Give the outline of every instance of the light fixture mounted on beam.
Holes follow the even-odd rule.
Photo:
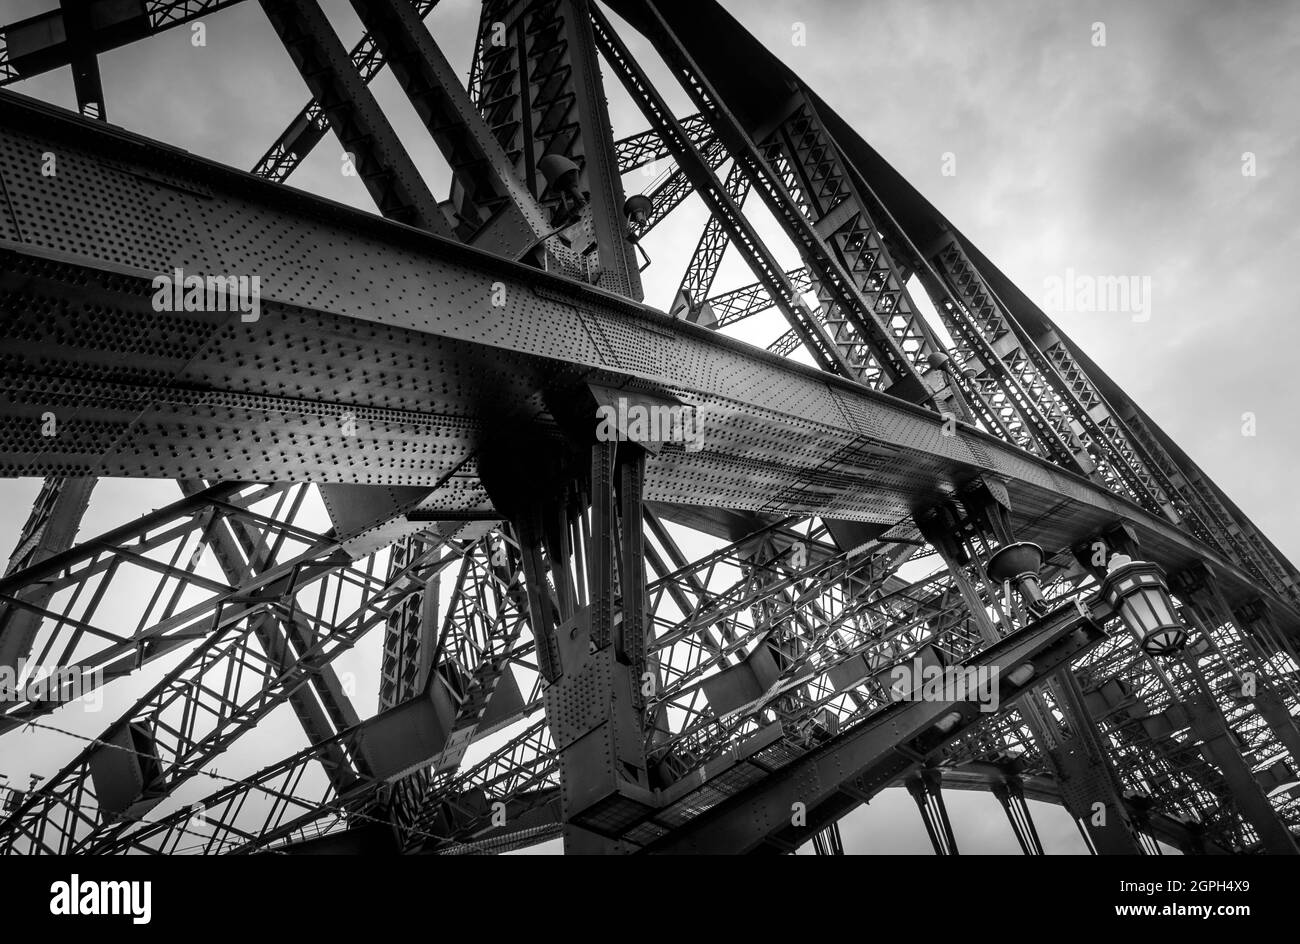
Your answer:
[[[639,271],[644,271],[651,263],[650,258],[639,241],[639,236],[635,228],[643,225],[649,220],[654,208],[653,201],[647,196],[640,194],[635,194],[626,200],[624,207],[624,213],[629,225],[627,238],[644,258],[644,262],[639,265]]]
[[[1049,608],[1041,590],[1040,575],[1045,555],[1040,545],[1029,542],[1017,542],[1002,547],[989,560],[986,571],[990,579],[1001,585],[1008,581],[1014,584],[1027,608],[1034,614],[1040,614]]]
[[[582,191],[580,185],[580,168],[575,162],[562,154],[552,153],[543,156],[538,162],[537,166],[547,183],[548,187],[559,194],[561,202],[552,219],[552,225],[572,222],[577,219],[587,201],[587,196]]]
[[[1188,630],[1176,614],[1163,572],[1155,563],[1136,561],[1124,554],[1116,554],[1110,560],[1106,577],[1101,584],[1101,594],[1111,606],[1119,612],[1125,624],[1136,637],[1142,650],[1149,655],[1160,657],[1171,656],[1183,650],[1188,641]]]

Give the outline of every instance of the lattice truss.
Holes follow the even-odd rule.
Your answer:
[[[814,366],[856,396],[899,398],[925,431],[960,426],[971,460],[916,468],[915,444],[840,399],[853,439],[808,439],[798,476],[770,483],[756,470],[778,454],[704,452],[719,468],[751,470],[754,496],[688,475],[683,448],[574,444],[558,382],[523,399],[538,422],[536,468],[514,470],[480,441],[438,481],[296,468],[261,485],[219,470],[180,480],[175,502],[103,535],[76,534],[98,474],[176,475],[165,467],[96,465],[43,442],[22,412],[3,416],[4,474],[46,476],[0,586],[0,667],[26,661],[63,672],[42,694],[0,701],[0,745],[39,735],[70,750],[55,774],[4,787],[0,845],[7,853],[287,853],[335,841],[438,854],[502,852],[561,836],[571,851],[792,849],[815,838],[817,852],[843,851],[834,822],[883,787],[909,783],[919,799],[941,782],[983,789],[1063,803],[1094,850],[1291,851],[1300,821],[1296,569],[1143,413],[941,218],[922,222],[836,114],[710,3],[698,25],[648,0],[599,4],[585,0],[485,0],[467,84],[462,85],[424,24],[436,2],[356,3],[364,36],[347,51],[313,0],[261,2],[312,96],[251,171],[279,184],[330,134],[345,146],[382,216],[492,255],[447,256],[474,272],[536,281],[535,298],[569,305],[607,364],[552,373],[662,401],[690,384],[651,384],[638,373],[654,354],[613,352],[611,293],[640,302],[640,251],[676,209],[704,205],[708,217],[668,310],[689,336],[746,336],[757,315],[777,311],[786,325],[767,352]],[[78,69],[79,134],[93,143],[104,108],[95,55],[233,6],[232,2],[112,5],[113,21],[60,10],[0,29],[0,85],[63,65]],[[891,694],[891,670],[917,662],[972,667],[1025,645],[1039,669],[994,711],[909,726],[912,708]],[[1165,566],[1191,643],[1183,659],[1149,658],[1098,595],[1105,553],[1138,549]],[[14,280],[0,286],[7,327],[3,382],[17,404],[40,407],[23,345],[51,342],[30,312],[81,303]],[[452,172],[447,197],[431,194],[366,86],[389,66]],[[0,170],[11,215],[0,231],[7,266],[49,281],[71,278],[21,254],[42,239],[14,163],[40,131],[5,133]],[[1044,543],[1043,606],[1034,608],[986,572],[993,554],[1020,539]],[[277,716],[290,719],[302,748],[252,772],[214,763]],[[721,29],[785,90],[761,106],[727,76]],[[808,823],[760,827],[730,846],[711,825],[802,800],[807,789]],[[356,681],[337,664],[367,647],[378,654],[377,714],[355,705]],[[622,89],[649,126],[614,135],[602,82]],[[1016,492],[1007,456],[1047,477],[1043,493]],[[753,272],[750,284],[714,287],[729,251]],[[110,716],[87,715],[60,697],[71,691],[105,695]],[[649,73],[679,84],[691,112],[677,117]],[[428,415],[389,410],[373,422],[436,428]],[[129,426],[85,448],[130,452]],[[1091,613],[1088,632],[1053,629],[1069,613]],[[771,246],[754,224],[758,205],[783,239]],[[635,30],[659,58],[653,67],[626,45]],[[774,369],[772,359],[746,348],[744,369]],[[1108,833],[1094,822],[1097,803],[1119,824]],[[92,415],[79,386],[63,406]],[[1026,853],[1038,839],[1011,817]],[[939,852],[944,824],[925,820]],[[115,398],[146,397],[124,380]],[[883,718],[898,732],[875,746]],[[640,212],[624,197],[645,187]],[[826,770],[856,757],[836,780]]]

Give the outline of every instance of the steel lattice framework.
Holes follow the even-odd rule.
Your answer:
[[[45,478],[0,585],[0,669],[32,661],[134,696],[50,778],[4,792],[0,848],[9,853],[397,851],[442,854],[503,852],[562,836],[567,852],[843,852],[837,821],[885,787],[908,788],[938,854],[958,852],[942,788],[992,791],[1026,855],[1044,852],[1025,800],[1063,804],[1094,852],[1297,852],[1300,574],[1241,512],[1070,339],[801,81],[711,0],[484,0],[468,84],[463,85],[424,22],[435,2],[353,0],[365,35],[348,51],[314,0],[260,0],[311,96],[250,175],[108,126],[96,56],[234,4],[91,0],[0,28],[0,85],[71,65],[82,115],[0,91],[1,475]],[[1144,655],[1098,587],[1112,552],[1139,556],[1162,567],[1191,644],[1171,660]],[[691,198],[709,213],[668,314],[643,305],[638,243]],[[175,501],[116,530],[75,540],[99,476],[175,479]],[[388,66],[453,175],[445,198],[429,189],[367,85]],[[380,214],[363,213],[281,185],[331,133],[347,153]],[[890,669],[915,663],[999,671],[997,711],[956,698],[893,698]],[[155,278],[174,272],[260,278],[260,312],[157,304]],[[245,777],[221,776],[211,762],[286,705],[308,746]],[[362,719],[334,662],[373,631],[382,647],[378,713]],[[992,555],[1021,540],[1046,548],[1039,606],[989,576]],[[706,433],[702,444],[647,435],[620,419],[616,437],[597,436],[593,415],[615,406],[668,413]],[[61,724],[63,701],[53,692],[0,702],[0,733]],[[692,104],[676,116],[619,30],[640,33]],[[770,309],[789,326],[765,351],[732,338],[726,329]],[[649,127],[615,140],[604,83],[619,83]],[[803,263],[787,269],[744,210],[761,204]],[[729,248],[752,269],[753,284],[714,290]],[[655,162],[669,168],[630,201],[626,176]]]

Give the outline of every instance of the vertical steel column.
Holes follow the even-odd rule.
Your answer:
[[[575,480],[567,485],[522,485],[518,468],[508,470],[516,478],[496,483],[497,495],[508,496],[510,488],[520,500],[514,511],[541,673],[546,681],[544,707],[561,774],[560,805],[567,853],[618,854],[633,850],[618,838],[628,825],[641,819],[653,806],[645,744],[646,597],[644,560],[642,487],[645,457],[640,447],[630,442],[598,441],[585,446],[590,464],[585,474],[568,464],[571,456],[556,466],[569,469]]]
[[[814,849],[817,855],[845,855],[841,833],[837,821],[816,834],[813,839]]]
[[[647,612],[644,525],[644,516],[641,498],[644,484],[645,454],[640,448],[631,445],[619,466],[618,496],[620,505],[621,564],[620,573],[621,620],[616,638],[616,656],[619,662],[630,667],[634,679],[640,679],[645,666]],[[640,685],[633,688],[633,701],[639,712],[645,708]]]
[[[915,800],[936,855],[958,855],[959,853],[941,790],[941,773],[933,769],[925,769],[906,779],[905,785]]]
[[[1003,807],[1023,854],[1028,855],[1043,855],[1044,851],[1023,793],[1023,785],[1019,777],[1012,776],[993,785],[992,791]]]
[[[590,538],[587,542],[588,625],[583,633],[581,612],[572,627],[562,626],[557,634],[565,674],[546,688],[546,710],[556,746],[561,752],[565,852],[610,854],[629,851],[622,842],[608,837],[630,820],[638,818],[651,806],[642,717],[644,700],[638,668],[644,664],[644,574],[639,527],[644,455],[636,445],[601,441],[591,445],[590,502]],[[617,510],[620,506],[628,516],[620,532]],[[620,470],[619,459],[631,469]],[[615,483],[621,477],[622,495]]]
[[[576,191],[584,197],[576,215],[552,215],[551,223],[563,228],[547,246],[555,264],[568,275],[590,281],[610,291],[640,300],[643,295],[633,244],[629,241],[623,191],[591,26],[593,11],[585,0],[487,0],[480,18],[482,53],[476,104],[524,183],[548,212],[573,195],[562,196],[558,180],[549,180],[543,172],[543,159],[551,155],[566,158],[578,166]],[[505,45],[495,42],[504,33]]]
[[[582,149],[581,165],[584,188],[590,195],[591,222],[599,255],[599,275],[597,283],[603,288],[640,301],[644,296],[634,247],[627,237],[627,222],[623,210],[625,198],[617,163],[616,150],[598,63],[592,24],[591,0],[559,0],[558,8],[572,72],[570,81]]]
[[[83,0],[60,0],[60,10],[68,47],[68,53],[79,110],[83,116],[106,121],[107,117],[101,78],[93,42],[94,27],[90,18],[90,5]]]
[[[557,638],[556,623],[573,621],[573,614],[559,614],[556,604],[549,591],[546,562],[543,555],[543,531],[540,512],[536,509],[527,509],[515,520],[514,525],[519,537],[522,569],[525,577],[525,585],[530,621],[535,636],[539,672],[547,683],[551,683],[559,679],[563,671]]]

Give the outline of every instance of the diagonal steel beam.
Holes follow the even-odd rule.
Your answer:
[[[454,173],[451,204],[457,219],[456,233],[462,240],[516,259],[539,245],[551,230],[535,198],[515,174],[504,153],[409,0],[355,0],[352,5]]]
[[[94,477],[52,477],[45,479],[5,571],[6,576],[19,572],[52,556],[67,551],[72,545],[96,481]],[[55,591],[47,583],[33,582],[23,589],[14,589],[13,594],[31,607],[21,608],[0,604],[0,666],[12,669],[29,655],[41,622],[39,612],[48,606]]]
[[[360,79],[337,35],[315,0],[262,0],[262,7],[342,145],[356,171],[384,216],[443,235],[452,234],[447,219],[364,82]]]
[[[937,701],[896,702],[790,764],[772,771],[752,787],[745,789],[646,847],[648,853],[731,853],[795,848],[909,770],[919,767],[926,755],[975,721],[978,711],[967,702]],[[984,651],[966,665],[1013,667],[1032,663],[1035,673],[1048,672],[1089,649],[1104,637],[1093,620],[1102,617],[1071,602]],[[1007,687],[1001,692],[1000,711],[1009,708],[1014,698],[1030,690]]]
[[[823,369],[854,377],[853,368],[796,295],[782,268],[716,178],[709,165],[604,17],[593,7],[595,34],[602,55],[614,68],[625,87],[670,148],[679,166],[715,216],[725,220],[727,230],[757,276],[766,286],[796,333]]]

